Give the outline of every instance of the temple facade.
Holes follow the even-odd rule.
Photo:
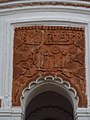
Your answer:
[[[0,120],[61,120],[90,120],[90,51],[90,0],[28,0],[0,0],[0,56],[1,54],[0,61]]]

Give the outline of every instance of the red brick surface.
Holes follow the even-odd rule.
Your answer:
[[[33,26],[31,27],[23,27],[15,28],[14,39],[14,52],[13,71],[13,83],[12,100],[13,106],[19,106],[20,104],[20,97],[23,90],[26,86],[28,86],[31,81],[34,80],[40,76],[52,75],[55,76],[55,75],[59,76],[70,83],[72,87],[74,87],[76,90],[80,100],[79,101],[79,106],[81,107],[86,106],[87,102],[86,94],[85,65],[85,43],[84,32],[85,32],[83,28],[55,26]]]
[[[0,0],[0,2],[9,2],[14,0]]]
[[[47,5],[52,6],[65,6],[66,8],[66,6],[70,7],[70,6],[74,7],[78,8],[76,7],[81,7],[82,9],[82,7],[86,8],[90,8],[90,5],[88,4],[83,4],[82,2],[80,3],[66,2],[33,2],[27,3],[23,2],[25,3],[14,3],[16,4],[12,3],[14,4],[2,5],[0,7],[0,9],[7,9],[8,8],[9,9],[21,7],[19,8],[23,7],[27,6],[25,7],[29,6],[27,7],[32,6],[49,6]],[[3,1],[4,2],[9,2],[14,0],[12,0],[8,1],[9,0]],[[2,0],[1,2],[0,3],[2,3]]]

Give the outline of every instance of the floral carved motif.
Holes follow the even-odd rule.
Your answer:
[[[79,97],[79,106],[81,107],[85,107],[87,103],[86,93],[86,89],[85,70],[85,47],[84,28],[73,27],[57,26],[29,26],[25,27],[21,27],[15,28],[14,37],[14,52],[13,71],[13,85],[12,98],[12,102],[13,106],[19,106],[20,104],[20,97],[24,88],[28,86],[29,83],[34,80],[40,76],[43,77],[48,75],[57,76],[62,78],[66,81],[70,82],[70,83],[74,89],[75,88]]]

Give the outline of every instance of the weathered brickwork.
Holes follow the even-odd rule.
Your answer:
[[[87,103],[86,93],[86,89],[85,70],[85,45],[84,28],[71,27],[57,26],[30,26],[28,27],[21,27],[15,28],[14,37],[14,52],[13,71],[13,80],[12,105],[15,106],[19,106],[20,104],[20,97],[23,90],[32,80],[36,80],[36,78],[41,77],[48,75],[59,76],[70,83],[76,90],[79,97],[79,106],[81,107],[85,107]]]
[[[0,2],[8,2],[17,1],[19,0],[0,0]],[[82,1],[86,1],[90,2],[90,0],[79,0]]]
[[[75,7],[79,7],[90,8],[90,5],[89,4],[79,3],[65,2],[31,2],[27,3],[15,3],[6,5],[2,5],[1,4],[0,9],[9,9],[21,7],[26,7],[29,6],[27,7],[32,6],[62,6]],[[7,1],[2,1],[5,2],[11,2],[14,0],[5,0]],[[2,2],[1,0],[0,3]]]
[[[0,0],[0,2],[12,2],[14,0]]]

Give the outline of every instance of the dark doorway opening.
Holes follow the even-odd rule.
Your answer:
[[[48,118],[46,119],[42,119],[45,120],[57,120],[52,118]]]
[[[74,120],[73,113],[73,108],[71,104],[67,98],[60,94],[56,92],[52,91],[46,91],[48,92],[44,92],[40,94],[33,98],[29,104],[28,105],[26,109],[25,116],[25,120]]]
[[[57,120],[52,118],[48,118],[46,119],[42,119],[45,120]]]

